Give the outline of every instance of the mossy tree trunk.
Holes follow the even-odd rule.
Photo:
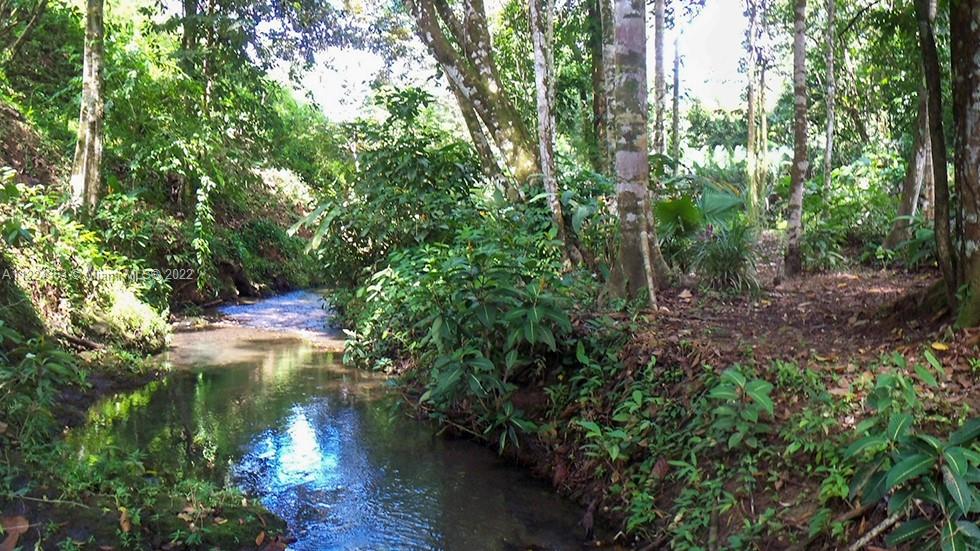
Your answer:
[[[649,160],[646,52],[646,23],[645,4],[643,0],[615,0],[612,7],[615,73],[611,114],[613,132],[609,136],[615,142],[612,148],[616,180],[617,208],[620,225],[620,246],[618,262],[627,295],[635,297],[647,293],[654,306],[658,281],[658,263],[666,273],[651,214],[649,192],[650,165]]]

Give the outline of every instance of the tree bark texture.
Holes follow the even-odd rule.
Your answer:
[[[794,11],[793,76],[794,102],[794,153],[791,171],[791,185],[789,198],[787,248],[784,263],[785,274],[790,277],[798,275],[802,272],[803,265],[802,252],[802,212],[805,180],[809,166],[807,154],[807,119],[808,99],[806,85],[806,38],[805,31],[807,0],[795,0]]]

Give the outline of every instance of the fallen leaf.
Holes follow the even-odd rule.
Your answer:
[[[257,546],[261,546],[263,542],[264,542],[266,538],[266,534],[265,531],[262,531],[256,536],[255,541],[255,545]]]
[[[220,517],[215,517],[214,519],[214,523],[218,525],[222,525],[228,522],[228,520],[224,518]]]
[[[8,424],[3,422],[0,422],[0,435],[4,434],[8,428]]]
[[[683,300],[687,300],[691,299],[693,295],[692,294],[688,289],[684,289],[678,294],[678,298],[682,299]]]
[[[120,528],[123,533],[129,533],[131,530],[131,521],[127,509],[121,506],[119,509],[120,514],[119,521]]]
[[[941,351],[947,351],[949,350],[949,346],[943,343],[939,342],[934,342],[930,345],[934,350]]]
[[[16,547],[19,540],[20,536],[28,531],[30,525],[28,520],[22,516],[15,516],[13,517],[0,517],[0,523],[6,536],[4,540],[0,543],[0,551],[13,551]]]

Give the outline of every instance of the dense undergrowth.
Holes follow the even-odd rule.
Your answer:
[[[432,418],[534,465],[557,485],[611,523],[620,540],[678,549],[737,549],[830,546],[849,544],[856,510],[897,516],[887,527],[888,542],[917,541],[957,545],[973,539],[979,489],[978,421],[967,421],[970,411],[936,407],[933,399],[943,369],[931,351],[912,359],[896,354],[862,367],[868,374],[841,392],[835,376],[776,359],[689,369],[663,362],[633,341],[645,322],[641,304],[613,298],[593,273],[569,271],[545,205],[539,199],[516,205],[502,199],[503,191],[478,182],[477,165],[426,116],[425,98],[410,91],[382,97],[389,118],[360,129],[371,137],[356,169],[348,173],[338,191],[299,225],[312,228],[311,248],[349,283],[333,294],[348,331],[346,362],[399,374],[419,406]],[[676,270],[696,275],[704,292],[721,297],[759,293],[757,234],[744,218],[737,189],[702,176],[684,175],[669,179],[671,193],[656,207],[664,250]],[[887,232],[892,199],[879,193],[873,180],[889,176],[863,160],[839,174],[820,219],[812,219],[814,240],[825,248],[808,257],[828,268],[855,256],[850,244],[874,242]],[[608,210],[608,184],[601,177],[567,169],[563,201],[569,225],[596,258],[607,259],[616,242]],[[902,262],[901,251],[883,259],[869,246],[856,252],[866,262]],[[683,339],[665,345],[683,351]],[[373,236],[366,248],[358,236]],[[392,175],[382,186],[378,174]]]
[[[0,403],[0,516],[28,519],[33,529],[24,544],[69,549],[108,545],[134,549],[170,547],[242,547],[260,532],[270,540],[283,527],[251,502],[236,491],[182,472],[160,472],[148,457],[102,446],[81,456],[59,438],[65,427],[83,421],[82,411],[103,393],[140,384],[154,377],[159,367],[143,358],[167,345],[172,311],[194,311],[208,303],[324,284],[322,264],[305,252],[305,240],[287,233],[288,227],[311,207],[319,194],[317,185],[330,176],[329,156],[338,140],[320,112],[295,100],[289,91],[266,79],[254,64],[226,65],[208,91],[181,67],[175,35],[153,19],[155,9],[115,6],[106,42],[105,191],[96,211],[80,214],[69,209],[67,175],[74,147],[81,74],[84,16],[71,4],[52,1],[16,57],[0,59]],[[75,519],[82,532],[66,526],[65,519]]]

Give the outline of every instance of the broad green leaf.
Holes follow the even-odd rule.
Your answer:
[[[905,522],[894,530],[886,537],[885,542],[889,548],[893,548],[903,544],[916,541],[928,532],[933,526],[932,522],[923,518],[918,518]]]
[[[943,525],[941,535],[941,549],[944,551],[967,551],[966,539],[959,530],[952,518],[947,517],[943,519]]]
[[[850,482],[848,499],[854,500],[864,489],[867,485],[869,481],[886,461],[886,457],[882,456],[873,462],[859,466],[856,471]]]
[[[736,389],[734,386],[727,384],[719,384],[710,391],[709,396],[715,399],[730,401],[738,400],[738,394]]]
[[[972,504],[972,490],[968,484],[961,475],[948,465],[943,465],[942,470],[943,478],[946,488],[962,511],[969,511]]]
[[[969,467],[969,463],[967,460],[966,450],[959,447],[948,447],[943,452],[943,456],[946,463],[952,467],[955,472],[961,476],[965,475],[968,471]]]
[[[733,368],[728,368],[721,375],[721,380],[732,384],[740,388],[745,386],[746,382],[746,378],[737,370]]]
[[[980,541],[980,527],[976,524],[978,523],[967,520],[959,520],[956,524],[960,532],[970,539]]]
[[[579,362],[584,365],[589,365],[590,362],[584,346],[583,341],[577,341],[576,350],[576,357]]]
[[[959,446],[971,442],[980,436],[980,418],[975,418],[969,420],[961,427],[952,434],[947,442],[947,446]]]
[[[914,369],[916,373],[923,382],[929,386],[934,388],[938,387],[938,382],[933,374],[928,370],[924,367],[920,365],[915,365]]]
[[[886,431],[886,434],[889,441],[894,442],[904,435],[912,424],[913,420],[912,414],[901,413],[893,416],[890,421]]]
[[[914,492],[912,489],[905,489],[894,492],[889,499],[888,506],[888,514],[891,515],[905,510],[909,503]]]
[[[880,472],[871,476],[862,496],[862,503],[876,503],[882,499],[890,488],[887,485],[887,472]]]
[[[772,400],[769,395],[772,389],[772,384],[766,381],[760,380],[753,380],[746,385],[745,392],[749,396],[772,416],[774,415],[774,405]]]
[[[851,444],[845,451],[845,457],[849,458],[857,456],[867,450],[879,448],[885,446],[888,441],[883,435],[872,435],[860,439]]]
[[[887,474],[886,483],[888,489],[894,488],[909,480],[921,475],[931,469],[936,462],[936,458],[923,453],[916,453],[905,458],[890,469]]]

